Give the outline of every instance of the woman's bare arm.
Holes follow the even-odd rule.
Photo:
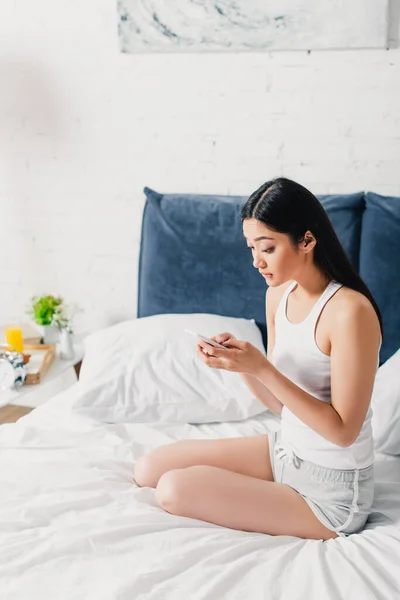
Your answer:
[[[240,375],[247,386],[254,395],[269,409],[276,415],[280,415],[282,410],[283,405],[265,386],[258,379],[251,375],[243,373],[240,373]]]
[[[283,405],[269,389],[254,376],[244,373],[240,373],[240,375],[252,393],[269,409],[276,415],[280,415],[282,410]],[[271,293],[272,288],[268,288],[266,294],[266,315],[268,338],[267,358],[271,361],[272,354],[275,343],[275,330],[274,319],[277,302],[279,302],[282,292],[279,294]]]

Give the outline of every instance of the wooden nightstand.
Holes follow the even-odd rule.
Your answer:
[[[17,390],[15,389],[6,390],[0,393],[0,423],[14,422],[35,408],[69,387],[78,380],[84,353],[83,339],[84,335],[74,337],[74,345],[75,356],[69,360],[64,360],[59,357],[59,352],[58,343],[56,346],[56,357],[46,373],[42,382],[38,384],[24,385]]]

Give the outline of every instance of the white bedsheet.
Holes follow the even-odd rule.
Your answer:
[[[325,542],[239,531],[196,520],[171,515],[158,506],[152,488],[138,488],[132,478],[133,462],[152,448],[178,439],[231,437],[264,433],[277,425],[276,418],[264,414],[241,422],[217,423],[197,426],[167,423],[105,425],[78,416],[70,409],[74,399],[74,386],[15,423],[0,425],[0,600],[203,600],[305,599],[310,600],[393,599],[400,598],[400,458],[376,455],[376,493],[373,513],[364,531],[347,539],[339,538]]]

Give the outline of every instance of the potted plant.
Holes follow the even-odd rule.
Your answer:
[[[43,335],[43,342],[46,344],[56,344],[59,340],[59,335],[62,330],[66,330],[69,334],[73,333],[62,297],[56,297],[52,295],[46,295],[44,296],[33,296],[31,299],[31,305],[27,313],[31,316],[35,323],[42,327]]]

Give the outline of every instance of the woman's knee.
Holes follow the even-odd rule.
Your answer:
[[[193,493],[193,477],[194,473],[199,467],[194,466],[192,467],[173,469],[163,474],[160,478],[155,491],[155,496],[158,503],[165,510],[171,513],[183,515],[185,511],[185,506],[192,501],[190,498]]]
[[[134,466],[133,474],[133,478],[136,483],[139,487],[151,487],[155,488],[157,484],[158,480],[157,474],[153,458],[150,456],[146,455],[139,458],[136,462]]]

